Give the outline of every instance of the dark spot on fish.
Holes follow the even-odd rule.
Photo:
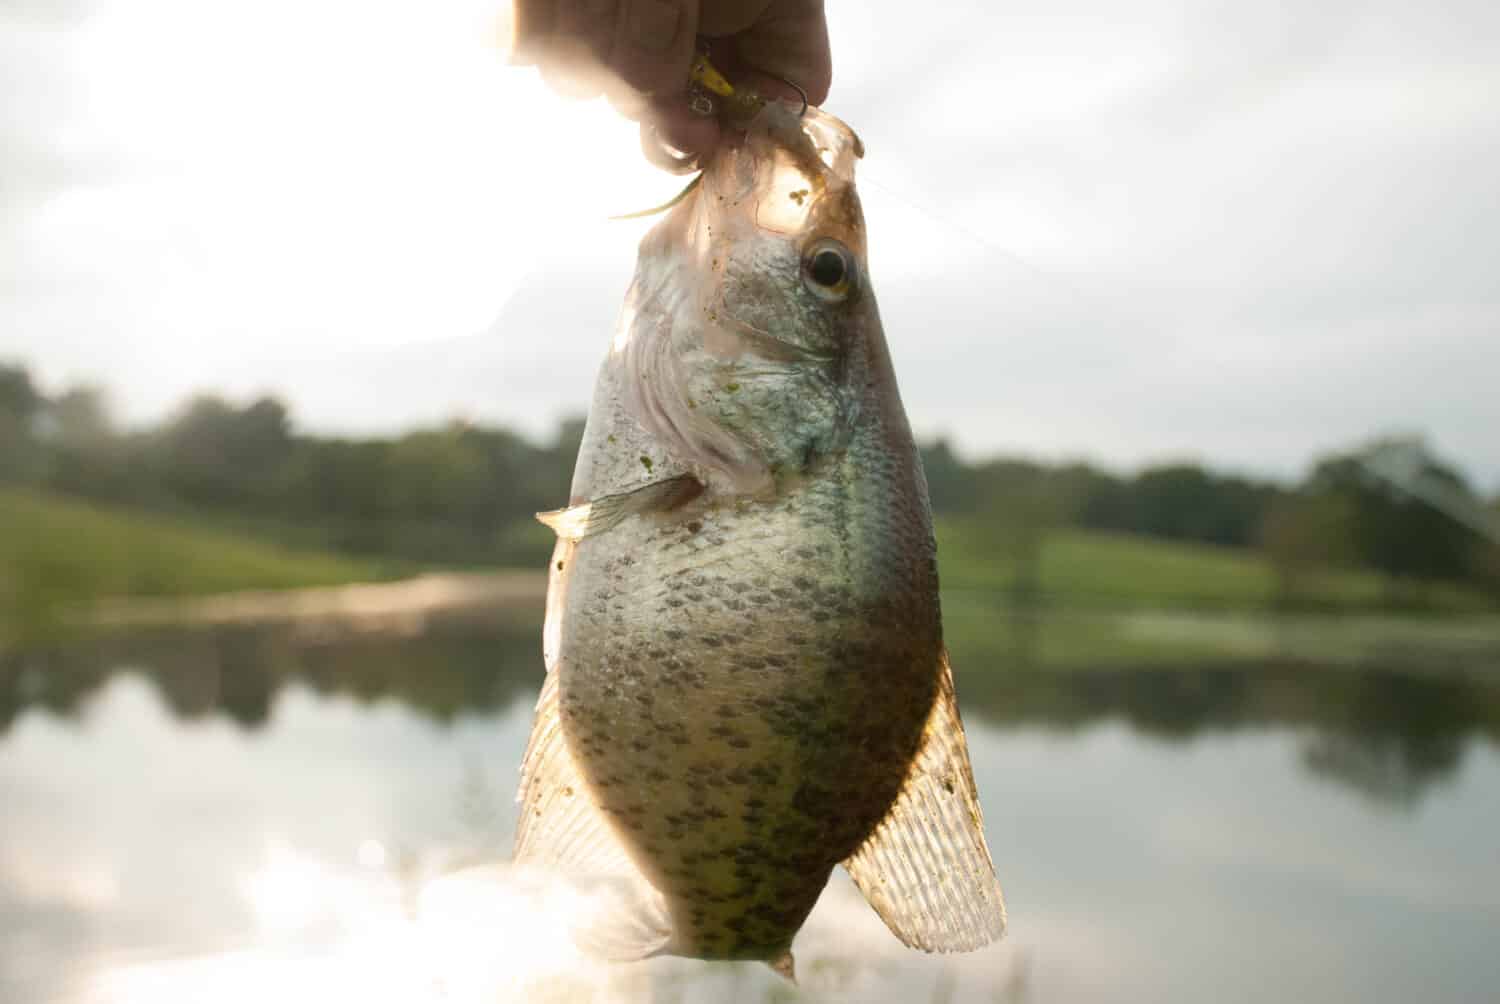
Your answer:
[[[702,527],[702,522],[695,520],[687,522],[686,529],[691,533],[695,534],[701,531]]]
[[[557,561],[556,567],[558,571],[562,571],[564,568],[564,561]]]
[[[639,458],[640,462],[648,473],[652,471],[654,466],[653,462],[649,456],[645,455],[641,455]]]

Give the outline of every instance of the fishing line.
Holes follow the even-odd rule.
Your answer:
[[[859,172],[859,184],[869,183],[935,223],[948,228],[995,255],[1007,258],[1048,279],[1061,277],[1034,263],[1018,253],[999,246],[968,228],[948,218],[936,210],[917,201],[871,175],[867,167],[861,165]]]
[[[1100,309],[1109,309],[1109,305],[1096,293],[1081,288],[1066,274],[1040,265],[1020,254],[1000,246],[969,228],[872,176],[867,167],[862,164],[859,171],[859,184],[868,183],[935,223],[965,238],[987,252],[1015,263],[1042,278],[1065,288],[1081,299]]]

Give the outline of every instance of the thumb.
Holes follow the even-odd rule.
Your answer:
[[[770,75],[784,77],[804,89],[811,104],[820,105],[826,100],[832,77],[827,25],[822,0],[775,0],[755,23],[732,38],[737,59],[746,66]]]

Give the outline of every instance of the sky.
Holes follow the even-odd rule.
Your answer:
[[[1241,0],[1030,0],[910,5],[888,0],[829,0],[836,81],[826,107],[860,131],[869,153],[860,170],[875,287],[908,412],[920,437],[946,436],[971,458],[998,453],[1090,460],[1120,469],[1181,458],[1270,477],[1298,477],[1316,456],[1386,434],[1420,434],[1488,491],[1500,491],[1500,189],[1492,177],[1500,156],[1500,7],[1485,0],[1326,0],[1318,5]],[[156,421],[195,390],[283,396],[305,431],[372,434],[455,417],[504,422],[541,436],[585,408],[648,222],[610,223],[604,217],[664,202],[681,184],[641,162],[634,129],[600,103],[567,103],[503,59],[497,28],[503,0],[265,0],[253,5],[180,0],[0,0],[0,358],[28,363],[50,392],[78,382],[105,384],[122,422]]]

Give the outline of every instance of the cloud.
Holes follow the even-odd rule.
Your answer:
[[[1123,8],[1097,0],[1080,6],[949,4],[912,16],[905,4],[832,5],[837,80],[829,106],[862,132],[874,278],[914,425],[949,432],[970,453],[1001,449],[1126,463],[1191,454],[1222,465],[1294,475],[1317,453],[1393,428],[1423,430],[1486,486],[1500,485],[1499,396],[1491,392],[1500,306],[1491,263],[1500,259],[1500,210],[1488,169],[1500,153],[1499,70],[1484,46],[1500,27],[1500,11],[1487,4],[1328,3],[1314,8],[1153,0]],[[306,11],[296,40],[286,40],[277,2],[216,22],[178,0],[95,0],[89,20],[0,17],[0,135],[6,213],[0,220],[0,352],[36,361],[50,379],[107,379],[133,417],[148,417],[201,384],[284,391],[307,422],[325,428],[393,427],[447,411],[541,427],[583,404],[632,264],[634,231],[585,228],[578,222],[661,200],[672,182],[637,170],[630,130],[601,111],[558,102],[524,72],[504,70],[479,38],[481,3],[440,14],[397,5],[376,15],[339,0]]]

